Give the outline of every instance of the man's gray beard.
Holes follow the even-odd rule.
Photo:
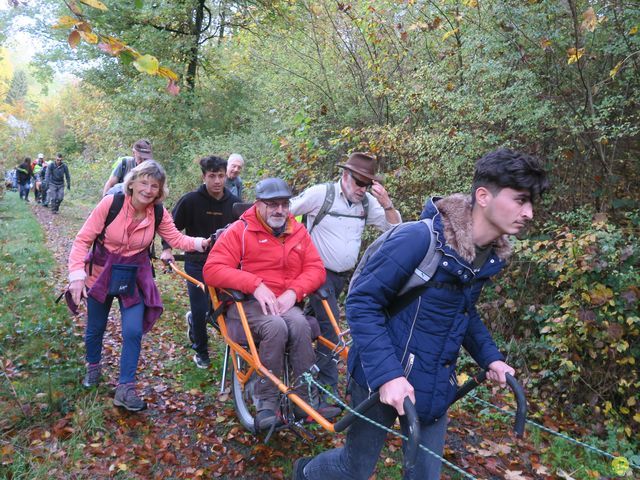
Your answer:
[[[273,217],[269,217],[267,221],[267,223],[270,227],[275,229],[280,228],[286,223],[286,217],[279,218],[277,219],[278,223],[279,224],[274,224],[277,222],[275,221],[274,221]]]

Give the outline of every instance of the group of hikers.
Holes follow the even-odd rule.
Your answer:
[[[65,180],[68,191],[71,189],[70,176],[68,166],[64,163],[62,153],[57,153],[54,161],[46,161],[43,153],[39,153],[35,161],[29,157],[25,157],[22,163],[16,166],[15,173],[15,179],[20,198],[29,203],[29,193],[33,189],[36,202],[46,207],[50,207],[52,213],[57,214],[64,197]]]
[[[329,304],[336,319],[340,316],[339,300],[356,266],[366,225],[372,225],[382,232],[395,229],[366,262],[349,287],[344,312],[352,338],[347,365],[347,392],[355,406],[379,390],[380,402],[366,414],[374,421],[389,428],[404,413],[403,402],[406,396],[415,404],[421,427],[421,443],[439,456],[443,452],[448,408],[456,392],[456,361],[462,345],[492,380],[504,386],[507,374],[514,374],[480,318],[475,306],[484,284],[502,269],[512,252],[508,236],[516,234],[533,218],[533,205],[549,186],[539,159],[504,148],[490,152],[477,161],[470,192],[427,199],[419,221],[404,223],[379,175],[375,157],[358,151],[336,166],[342,170],[337,181],[316,185],[295,196],[283,178],[264,178],[255,185],[255,202],[236,220],[231,207],[243,199],[242,156],[233,153],[227,160],[215,155],[199,159],[203,185],[181,197],[170,214],[161,204],[166,195],[166,173],[153,158],[151,144],[145,139],[133,144],[133,156],[118,161],[103,189],[104,195],[76,236],[70,255],[67,302],[74,310],[83,298],[87,298],[86,369],[83,386],[97,386],[101,379],[102,343],[110,307],[115,297],[120,304],[123,343],[114,404],[134,412],[147,408],[135,385],[142,336],[150,330],[163,311],[162,302],[153,278],[149,249],[157,232],[163,243],[162,260],[173,261],[173,247],[185,251],[185,272],[210,286],[238,290],[247,295],[243,307],[262,362],[274,375],[282,375],[287,350],[297,393],[329,420],[342,412],[328,397],[300,381],[303,373],[319,369],[318,382],[336,394],[339,390],[338,370],[329,350],[313,347],[312,332],[304,314],[314,313],[324,337],[334,341],[338,339],[322,306],[311,294],[322,286],[329,294]],[[372,474],[387,433],[370,422],[359,419],[349,428],[344,446],[294,461],[293,479],[366,479]],[[188,332],[197,368],[207,368],[210,364],[205,315],[209,307],[206,294],[192,284],[187,284],[191,310],[187,315]],[[278,389],[264,377],[257,382],[254,393],[256,429],[265,430],[281,424]],[[428,253],[438,251],[436,270],[427,284],[404,293],[403,289]],[[419,450],[416,466],[417,478],[439,479],[441,464],[439,458]],[[230,321],[240,317],[234,303],[224,313]],[[214,243],[212,233],[227,227]],[[302,419],[306,414],[294,408],[295,417]],[[295,219],[302,214],[304,224]]]

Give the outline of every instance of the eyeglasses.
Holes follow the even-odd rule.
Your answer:
[[[356,185],[357,186],[361,188],[368,188],[372,186],[372,182],[370,181],[366,182],[361,180],[354,176],[353,172],[351,170],[347,170]]]
[[[261,200],[265,205],[268,208],[274,210],[278,209],[278,207],[282,207],[284,209],[289,209],[290,205],[290,201],[288,199],[286,200],[278,200],[280,201],[272,200]]]

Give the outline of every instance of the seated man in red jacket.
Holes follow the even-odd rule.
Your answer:
[[[310,327],[300,308],[296,305],[322,285],[325,279],[324,265],[307,231],[289,212],[289,200],[292,195],[287,183],[277,178],[267,178],[256,184],[256,203],[217,240],[206,261],[203,271],[204,281],[211,286],[238,290],[251,296],[244,303],[244,308],[254,339],[259,342],[259,353],[261,361],[275,375],[281,376],[285,349],[289,349],[289,357],[295,379],[313,366],[315,360]],[[255,388],[256,415],[255,423],[256,429],[267,429],[277,422],[276,410],[279,403],[279,393],[276,386],[266,379],[260,379]],[[228,320],[234,320],[240,317],[234,304],[227,313]],[[297,392],[304,398],[308,398],[306,386],[300,386]],[[329,412],[320,412],[327,417],[336,416],[340,410]]]

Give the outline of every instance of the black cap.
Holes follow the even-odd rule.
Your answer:
[[[286,182],[279,178],[268,178],[260,181],[256,186],[256,199],[261,200],[265,200],[285,198],[291,198],[292,194]]]

